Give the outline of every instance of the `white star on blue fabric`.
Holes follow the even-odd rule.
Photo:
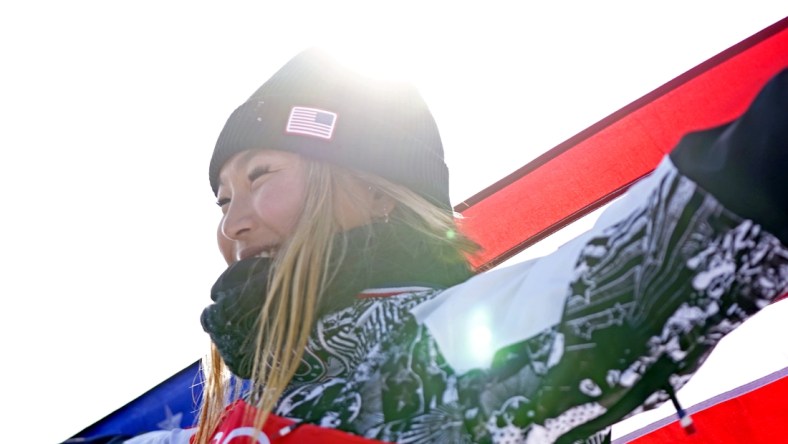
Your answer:
[[[183,414],[181,412],[174,414],[167,404],[165,407],[165,411],[166,419],[156,424],[162,430],[171,430],[181,428],[181,423]]]

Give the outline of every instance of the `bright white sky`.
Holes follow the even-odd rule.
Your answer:
[[[216,138],[228,114],[289,58],[308,46],[319,45],[389,64],[377,69],[414,79],[432,107],[443,136],[452,178],[452,200],[459,202],[591,124],[710,57],[786,16],[788,5],[779,1],[557,1],[514,7],[517,2],[321,1],[72,1],[34,0],[0,4],[0,137],[3,172],[0,181],[7,200],[0,223],[3,256],[0,337],[6,354],[2,368],[3,400],[12,413],[3,429],[4,442],[61,442],[203,355],[209,344],[197,318],[209,299],[209,288],[225,266],[215,248],[214,234],[219,215],[207,179],[208,162]],[[788,351],[760,346],[771,337],[787,336],[778,305],[741,330],[751,335],[723,343],[732,359],[717,362],[684,392],[698,391],[688,405],[788,365]]]

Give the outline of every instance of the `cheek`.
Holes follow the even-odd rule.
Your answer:
[[[261,222],[277,234],[284,237],[291,234],[303,210],[305,198],[305,191],[303,181],[298,177],[281,177],[264,185],[255,190],[252,203]]]

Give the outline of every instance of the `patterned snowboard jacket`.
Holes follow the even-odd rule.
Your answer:
[[[717,342],[746,318],[788,290],[788,249],[757,225],[726,210],[714,197],[683,176],[667,158],[654,174],[603,215],[594,229],[547,257],[480,275],[447,290],[406,291],[393,296],[375,297],[373,291],[349,307],[320,318],[307,348],[305,363],[277,406],[276,414],[380,440],[407,443],[536,443],[602,439],[598,432],[636,410],[657,406],[686,382]]]

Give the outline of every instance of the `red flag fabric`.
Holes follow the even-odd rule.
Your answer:
[[[456,206],[455,210],[463,215],[462,230],[484,248],[472,262],[480,270],[493,267],[534,243],[616,197],[634,182],[651,172],[663,156],[688,132],[713,127],[728,122],[741,114],[767,80],[788,65],[788,17],[707,61],[604,119],[549,151],[495,184]]]
[[[784,427],[788,418],[785,402],[788,397],[788,367],[772,374],[692,407],[687,410],[693,419],[696,432],[690,435],[680,426],[676,418],[660,421],[614,441],[614,444],[630,443],[635,444],[690,443],[699,444],[731,444],[738,443],[761,444],[784,442],[786,433]]]

